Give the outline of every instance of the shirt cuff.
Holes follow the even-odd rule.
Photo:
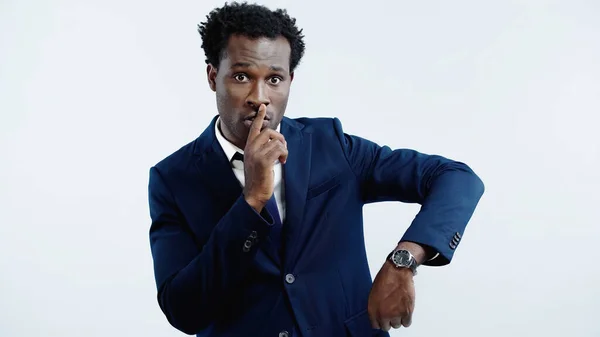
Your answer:
[[[440,254],[438,253],[436,253],[433,257],[426,261],[428,261],[428,262],[433,260],[437,258]]]

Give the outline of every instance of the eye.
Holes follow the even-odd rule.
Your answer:
[[[269,80],[270,84],[276,85],[280,83],[282,80],[282,78],[278,77],[271,77]]]
[[[239,82],[246,82],[248,80],[248,76],[246,74],[241,73],[239,74],[235,74],[233,78]]]

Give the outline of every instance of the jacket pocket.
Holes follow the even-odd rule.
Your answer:
[[[338,175],[316,186],[309,189],[307,193],[307,200],[315,197],[332,189],[336,187],[340,184],[340,175]]]
[[[346,327],[347,331],[351,337],[361,337],[384,336],[389,336],[379,329],[374,329],[371,325],[367,310],[364,310],[346,320],[344,323]]]

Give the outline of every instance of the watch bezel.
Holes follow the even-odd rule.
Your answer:
[[[412,254],[406,250],[398,249],[393,251],[390,255],[389,260],[393,263],[396,268],[406,268],[410,269],[415,276],[417,273],[416,269],[417,265],[416,260]]]

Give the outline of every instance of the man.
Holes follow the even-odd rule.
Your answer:
[[[389,336],[389,328],[410,327],[414,301],[413,277],[419,265],[446,265],[450,262],[473,212],[484,190],[481,180],[463,163],[406,149],[393,150],[356,136],[345,134],[338,118],[286,118],[284,114],[295,69],[303,55],[305,47],[301,31],[284,10],[273,11],[258,5],[231,3],[211,12],[199,27],[206,56],[208,85],[216,94],[218,114],[200,136],[150,169],[149,198],[151,218],[150,238],[160,307],[171,325],[185,333],[200,336]],[[421,204],[422,208],[400,241],[390,242],[390,255],[372,282],[364,246],[362,209],[365,204],[391,200]]]

